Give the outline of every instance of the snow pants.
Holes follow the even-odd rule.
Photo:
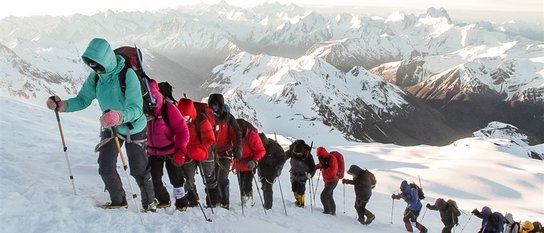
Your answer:
[[[145,207],[155,199],[155,195],[150,170],[151,170],[149,164],[145,146],[146,132],[145,128],[141,132],[130,135],[131,141],[126,143],[121,139],[126,137],[121,134],[122,138],[118,137],[121,147],[124,143],[126,149],[126,157],[128,157],[128,165],[130,169],[130,175],[133,176],[140,189],[142,204]],[[116,168],[117,166],[118,151],[115,140],[111,139],[99,149],[98,163],[99,167],[98,171],[110,196],[111,202],[115,204],[123,202],[126,198],[126,194],[123,188],[121,180]],[[101,139],[104,140],[110,138],[112,134],[109,129],[101,131]]]

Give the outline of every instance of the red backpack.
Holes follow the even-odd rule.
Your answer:
[[[343,155],[337,151],[331,151],[330,154],[336,158],[338,166],[337,177],[341,179],[345,178],[344,177],[345,169],[345,164]]]

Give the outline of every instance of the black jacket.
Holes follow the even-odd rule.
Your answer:
[[[438,210],[440,214],[441,218],[441,220],[445,225],[456,224],[458,223],[458,216],[460,215],[460,211],[452,204],[445,201],[441,198],[439,198],[435,201],[435,205],[432,205],[428,204],[427,207],[431,210]]]
[[[352,180],[347,179],[343,179],[343,183],[346,184],[354,185],[355,195],[356,195],[356,199],[361,200],[367,202],[370,198],[372,194],[371,180],[370,179],[367,173],[362,169],[356,165],[351,165],[347,172],[347,173],[352,175],[354,179]]]
[[[315,161],[311,153],[311,147],[302,140],[297,140],[291,144],[289,148],[286,152],[286,156],[291,159],[290,161],[291,167],[290,171],[291,177],[291,182],[302,182],[306,180],[308,172],[312,178],[316,173]]]
[[[266,153],[263,158],[259,161],[258,172],[259,176],[264,178],[270,179],[269,182],[273,182],[273,179],[280,173],[283,168],[284,164],[287,159],[287,157],[283,149],[279,143],[274,140],[266,138],[266,136],[261,132],[259,135],[264,146],[266,151]]]

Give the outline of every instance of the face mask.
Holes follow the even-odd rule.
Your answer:
[[[212,108],[213,112],[218,113],[219,111],[219,106],[217,105],[212,105]]]
[[[94,70],[97,74],[100,74],[104,72],[105,70],[105,68],[101,65],[93,61],[89,61],[88,65],[89,65],[90,68]]]

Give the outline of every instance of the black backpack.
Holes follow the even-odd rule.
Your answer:
[[[364,171],[367,175],[370,181],[371,189],[375,188],[377,181],[375,175],[371,172],[369,170],[365,169]]]
[[[149,115],[153,115],[156,108],[156,99],[152,96],[149,83],[153,80],[147,76],[143,69],[142,62],[142,55],[140,50],[136,47],[124,46],[125,47],[120,47],[114,50],[114,54],[122,56],[125,60],[125,64],[123,68],[119,74],[119,81],[121,90],[124,94],[126,90],[126,74],[128,69],[132,69],[137,75],[140,84],[143,102],[143,113]],[[99,78],[98,73],[95,77],[95,84],[97,85]],[[126,124],[129,129],[134,129],[130,122]]]
[[[423,192],[422,187],[421,189],[418,185],[414,183],[410,183],[410,187],[413,188],[415,188],[417,190],[420,201],[421,200],[425,198],[425,196]]]

